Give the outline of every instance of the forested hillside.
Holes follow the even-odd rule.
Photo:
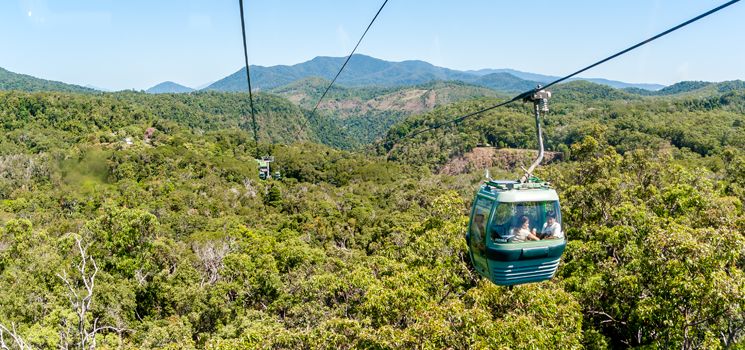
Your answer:
[[[453,177],[435,174],[445,162],[485,141],[501,147],[534,147],[533,105],[514,104],[407,140],[385,149],[314,167],[309,166],[350,153],[314,143],[269,143],[289,131],[308,110],[264,92],[254,96],[262,125],[260,144],[253,144],[245,94],[214,92],[154,95],[131,92],[92,96],[51,93],[0,92],[0,122],[3,128],[0,162],[0,333],[3,346],[12,349],[82,348],[173,349],[563,349],[741,349],[745,343],[745,136],[745,92],[733,91],[715,97],[654,100],[582,81],[556,86],[545,125],[548,148],[564,151],[565,159],[539,169],[538,176],[557,185],[569,243],[557,275],[550,281],[511,288],[494,286],[474,272],[465,240],[470,205],[484,174],[474,172]],[[390,138],[503,101],[499,98],[484,97],[441,106],[400,123],[387,134]],[[282,180],[258,181],[257,166],[251,161],[257,153],[272,155],[283,170]],[[519,175],[492,167],[492,177],[512,179]],[[355,95],[369,92],[344,88],[334,93]],[[147,141],[141,136],[153,126]]]
[[[25,91],[29,92],[50,91],[55,91],[82,94],[87,94],[96,93],[96,90],[85,87],[53,81],[41,79],[32,76],[10,72],[10,71],[0,68],[0,91]]]
[[[719,154],[727,146],[745,149],[745,92],[733,91],[719,96],[707,98],[687,98],[669,101],[648,101],[609,87],[582,81],[576,81],[553,87],[554,97],[550,103],[550,111],[544,121],[544,139],[547,149],[570,153],[568,145],[578,142],[598,124],[607,128],[606,140],[621,153],[638,149],[666,150],[679,159],[704,157]],[[537,148],[534,119],[529,117],[534,106],[527,104],[515,103],[504,108],[492,110],[481,115],[387,146],[385,151],[391,160],[427,167],[437,172],[449,159],[469,151],[481,143],[513,148]],[[454,104],[439,108],[430,113],[414,116],[395,126],[388,132],[387,139],[393,139],[438,123],[494,105],[503,100],[483,98]]]
[[[521,93],[527,91],[536,87],[540,83],[533,81],[521,79],[508,73],[494,73],[482,76],[477,79],[470,81],[470,83],[506,93]]]
[[[457,81],[447,81],[433,80],[427,83],[413,86],[397,86],[383,87],[373,86],[351,87],[334,84],[318,108],[327,114],[342,128],[365,144],[384,136],[390,127],[412,115],[430,111],[436,107],[478,97],[496,97],[504,95],[496,91]],[[309,77],[287,85],[267,91],[288,99],[307,109],[314,108],[331,81],[316,77]]]
[[[64,149],[74,147],[79,143],[106,144],[119,141],[127,137],[142,140],[147,128],[152,127],[164,132],[170,129],[178,128],[197,133],[221,130],[252,130],[248,94],[238,93],[198,92],[190,94],[161,94],[155,95],[129,91],[113,93],[100,93],[96,96],[77,95],[52,92],[30,94],[19,92],[0,93],[0,116],[3,132],[0,136],[0,154],[10,154],[47,152],[56,148]],[[299,126],[310,116],[310,112],[274,95],[259,93],[254,96],[259,142],[275,142],[292,143],[296,141],[312,141],[343,149],[348,149],[359,145],[357,141],[322,114],[316,114],[302,131]],[[158,132],[151,137],[157,141]]]
[[[623,91],[644,96],[662,96],[678,98],[691,96],[692,97],[706,96],[704,97],[726,93],[730,91],[741,90],[745,89],[745,82],[738,80],[733,81],[727,81],[718,83],[714,83],[698,81],[685,81],[669,86],[657,91],[652,91],[635,88],[629,88],[623,89]]]
[[[480,75],[485,75],[495,73],[508,73],[516,77],[527,80],[539,82],[544,85],[562,78],[557,76],[546,75],[524,72],[511,69],[483,69],[476,71],[470,70],[465,72]],[[656,84],[652,84],[640,83],[642,84],[629,83],[599,78],[576,78],[569,78],[568,81],[572,81],[581,80],[609,86],[619,89],[630,88],[637,88],[642,90],[651,91],[659,90],[665,87],[664,85]]]

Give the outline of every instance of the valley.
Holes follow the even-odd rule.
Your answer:
[[[740,81],[713,83],[683,82],[652,93],[575,80],[555,87],[543,125],[547,157],[535,175],[553,184],[561,199],[562,222],[569,240],[557,273],[551,280],[509,288],[496,286],[475,272],[465,238],[472,202],[488,168],[493,179],[516,180],[537,153],[532,104],[516,103],[336,161],[364,145],[393,139],[505,101],[513,95],[462,81],[440,80],[390,86],[334,85],[312,118],[310,113],[329,82],[315,76],[254,92],[258,143],[254,139],[247,93],[226,91],[147,92],[57,91],[75,87],[14,76],[17,90],[0,91],[0,325],[6,342],[19,336],[33,349],[53,348],[77,338],[93,326],[99,348],[249,349],[550,348],[661,348],[683,344],[737,349],[745,338],[745,234],[745,211],[745,92]],[[272,171],[280,170],[281,180],[259,180],[256,157],[273,155]],[[88,295],[92,301],[85,311],[74,305]]]

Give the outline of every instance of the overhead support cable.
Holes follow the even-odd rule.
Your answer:
[[[606,58],[582,69],[567,76],[557,80],[543,87],[544,89],[561,82],[597,66],[613,59],[637,48],[686,26],[736,3],[741,0],[733,0],[694,18],[679,25],[669,29],[644,41]],[[537,91],[538,90],[534,90],[529,93]]]
[[[343,156],[315,164],[293,169],[289,169],[285,171],[293,171],[316,167],[341,160],[377,148],[439,128],[485,112],[523,99],[539,91],[559,83],[606,62],[631,51],[648,43],[719,11],[740,1],[741,0],[733,0],[670,29],[604,59],[575,72],[552,82],[545,86],[533,89],[520,94],[509,100],[487,108],[453,119],[443,122],[422,130],[413,132],[395,139],[366,147]]]
[[[382,10],[385,6],[389,0],[385,0],[384,2],[370,23],[365,31],[360,38],[358,42],[350,54],[347,58],[339,71],[326,89],[317,103],[313,109],[309,117],[305,121],[302,127],[298,131],[295,136],[295,139],[297,139],[298,133],[303,130],[309,121],[314,115],[321,102],[322,102],[326,95],[350,60],[353,55],[363,39],[375,21]]]
[[[257,157],[259,153],[258,145],[257,127],[253,103],[249,69],[249,64],[247,50],[246,35],[243,6],[243,1],[239,0],[240,11],[242,31],[243,43],[244,50],[245,64],[247,76],[249,95],[250,109],[253,127],[254,137],[256,147]]]

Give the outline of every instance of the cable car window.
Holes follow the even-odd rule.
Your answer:
[[[487,271],[487,265],[485,253],[486,247],[486,227],[491,209],[495,201],[486,198],[478,197],[473,208],[470,231],[470,242],[474,266],[483,271]]]
[[[554,201],[549,201],[545,202],[528,202],[506,203],[499,203],[494,213],[489,226],[489,236],[494,243],[516,243],[521,240],[518,238],[518,221],[520,217],[525,216],[528,218],[529,231],[536,230],[536,236],[541,239],[555,239],[564,237],[561,228],[561,220],[558,202]]]

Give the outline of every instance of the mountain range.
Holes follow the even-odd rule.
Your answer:
[[[465,72],[478,75],[487,75],[497,73],[508,73],[522,79],[535,81],[543,83],[548,83],[560,79],[561,77],[524,72],[511,69],[482,69],[477,71],[471,70]],[[613,87],[619,89],[630,88],[634,88],[651,91],[656,91],[664,88],[666,85],[656,84],[634,84],[599,78],[571,78],[567,80],[569,81],[584,80]]]
[[[113,91],[108,89],[97,87],[89,84],[84,87],[99,91],[108,92],[113,92]]]
[[[351,59],[336,82],[341,85],[352,86],[374,85],[378,86],[411,85],[422,84],[434,79],[445,80],[457,80],[505,92],[521,92],[534,87],[538,84],[555,80],[559,77],[522,72],[510,69],[485,69],[477,71],[461,71],[438,67],[423,61],[415,61],[391,62],[356,53]],[[251,66],[251,79],[252,87],[265,90],[285,85],[309,76],[316,76],[329,80],[333,79],[346,58],[342,57],[317,57],[309,61],[290,66],[282,65],[269,67]],[[246,74],[244,67],[237,72],[210,85],[206,90],[227,91],[247,91]],[[592,79],[576,78],[575,80],[586,80],[619,88],[631,87],[649,90],[660,90],[665,85],[653,84],[633,84],[603,79]]]
[[[693,96],[707,96],[726,93],[735,90],[741,90],[745,89],[745,83],[741,80],[735,80],[733,81],[727,81],[716,83],[697,81],[688,81],[680,82],[656,91],[643,90],[631,87],[622,90],[629,93],[647,96],[674,96],[678,97]]]
[[[511,69],[484,69],[476,71],[460,71],[443,68],[421,61],[390,62],[363,55],[354,55],[343,73],[336,82],[336,86],[358,87],[363,86],[388,88],[397,87],[393,90],[402,91],[416,85],[427,84],[434,81],[464,82],[472,85],[510,94],[523,92],[558,77],[524,72]],[[298,89],[280,89],[310,77],[318,77],[327,82],[335,76],[338,68],[343,64],[344,57],[317,57],[312,60],[291,66],[252,67],[252,88],[269,92],[282,91],[287,95]],[[656,84],[633,84],[603,79],[585,79],[588,81],[614,88],[619,91],[639,96],[680,97],[684,95],[708,96],[743,89],[743,82],[739,80],[716,83],[695,81],[683,81],[667,87]],[[90,85],[85,87],[37,78],[32,76],[16,73],[0,68],[0,90],[33,91],[54,91],[84,94],[89,94],[112,91]],[[168,81],[149,88],[146,93],[181,93],[202,90],[237,92],[247,92],[245,67],[235,73],[213,83],[203,84],[200,88],[194,89]],[[393,91],[389,89],[367,89],[366,96],[372,91],[389,93]],[[328,86],[318,86],[314,82],[313,91],[324,89]],[[319,95],[306,90],[306,96]],[[293,99],[298,104],[297,97],[284,96]],[[308,85],[302,82],[300,86]]]
[[[461,71],[438,67],[426,62],[414,60],[399,62],[391,62],[356,53],[350,60],[343,73],[339,77],[335,84],[350,86],[379,86],[414,85],[423,84],[433,80],[460,81],[506,93],[515,93],[524,91],[557,78],[553,76],[523,72],[511,69],[484,69],[476,71]],[[282,65],[269,67],[251,66],[252,87],[264,91],[286,85],[314,75],[329,80],[333,79],[344,62],[345,57],[317,57],[309,61],[290,66]],[[89,85],[84,87],[76,85],[50,81],[8,71],[0,68],[0,90],[37,91],[55,91],[79,93],[92,93],[96,91],[112,92],[110,90]],[[146,89],[147,93],[180,93],[201,90],[240,92],[247,91],[245,68],[241,68],[237,72],[217,81],[201,85],[195,89],[168,81]],[[655,95],[649,93],[665,87],[658,84],[633,84],[603,79],[583,79],[620,89],[627,88],[637,89],[628,92],[644,95]]]

